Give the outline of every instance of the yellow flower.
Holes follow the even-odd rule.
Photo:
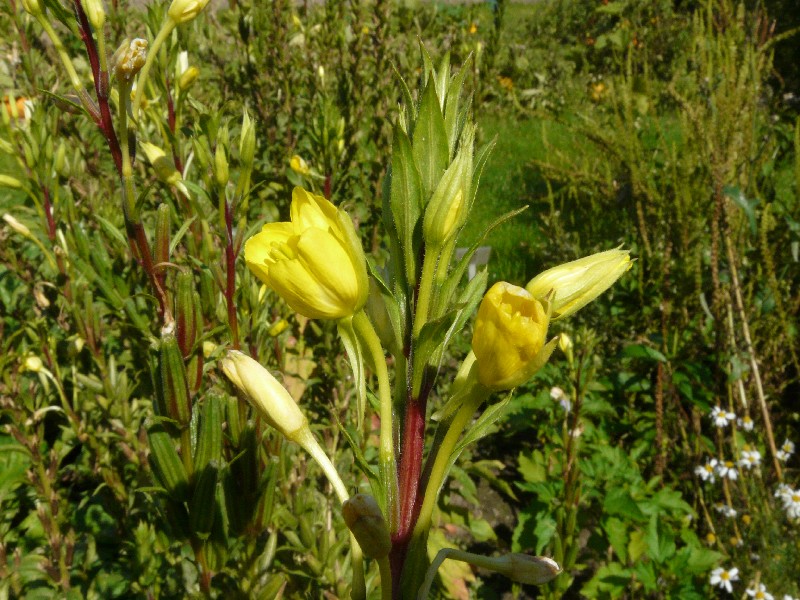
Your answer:
[[[221,362],[223,371],[228,378],[244,395],[251,404],[269,424],[290,440],[295,441],[308,426],[307,420],[287,390],[261,365],[257,361],[238,351],[230,350]]]
[[[295,172],[300,175],[304,176],[310,174],[310,169],[307,163],[301,156],[297,155],[293,155],[290,161],[290,168]]]
[[[546,362],[556,345],[558,338],[545,345],[545,341],[549,322],[549,306],[547,301],[540,302],[524,289],[505,282],[498,282],[487,292],[478,310],[472,341],[472,348],[477,361],[478,379],[481,384],[493,390],[510,389],[528,381]]]
[[[632,264],[628,251],[617,249],[594,254],[544,271],[529,282],[525,289],[536,298],[543,298],[552,291],[555,295],[552,301],[552,320],[560,319],[572,314],[596,298],[613,284],[623,274],[630,269]]]
[[[341,319],[355,314],[366,304],[369,288],[365,256],[349,215],[322,197],[297,187],[293,191],[290,222],[271,223],[264,225],[262,231],[249,239],[245,245],[245,259],[252,272],[281,296],[293,310],[308,318]]]
[[[475,34],[478,30],[477,24],[474,22],[473,21],[470,25],[468,30],[469,34]]]

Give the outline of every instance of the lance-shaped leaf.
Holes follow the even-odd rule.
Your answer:
[[[362,350],[361,343],[354,329],[352,321],[352,317],[348,318],[342,319],[337,322],[339,334],[346,351],[353,373],[357,399],[357,420],[359,431],[362,427],[366,408],[366,376],[364,364],[364,355]]]
[[[412,152],[412,145],[406,134],[399,126],[395,126],[393,136],[390,204],[394,227],[401,250],[405,276],[409,286],[413,288],[416,284],[417,274],[417,259],[421,242],[420,217],[422,212],[423,194],[421,179]]]
[[[412,142],[412,152],[420,174],[423,193],[423,203],[427,202],[433,190],[447,167],[449,156],[449,147],[444,120],[437,95],[434,82],[430,80],[423,93],[414,130]]]

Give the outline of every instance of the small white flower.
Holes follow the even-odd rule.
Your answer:
[[[729,570],[719,567],[712,571],[710,578],[710,584],[715,585],[722,589],[724,589],[731,594],[733,592],[731,583],[738,580],[738,568],[733,568]]]
[[[785,594],[782,600],[800,600],[800,599],[795,598],[788,594]]]
[[[727,478],[731,480],[736,480],[738,477],[738,472],[735,467],[735,464],[731,461],[724,461],[717,466],[717,474],[722,478]]]
[[[791,440],[786,439],[781,447],[776,454],[779,461],[786,462],[794,453],[795,449],[795,445]]]
[[[792,493],[783,497],[783,505],[788,517],[791,519],[800,519],[800,490],[791,490]]]
[[[737,515],[737,511],[729,505],[719,503],[714,506],[715,510],[723,515],[728,518],[735,518]]]
[[[758,586],[746,589],[746,591],[749,596],[757,600],[774,600],[773,595],[767,592],[764,584],[758,584]]]
[[[717,428],[724,428],[731,422],[736,420],[736,416],[734,413],[726,411],[719,406],[715,406],[710,414],[712,421]]]
[[[708,481],[711,483],[715,483],[715,476],[716,468],[718,463],[717,459],[713,459],[707,460],[706,465],[700,465],[695,468],[695,474],[699,476],[703,481]]]
[[[553,401],[558,402],[559,404],[565,412],[569,413],[571,409],[571,402],[568,395],[564,391],[564,390],[557,386],[553,386],[550,391],[550,395]]]
[[[761,455],[759,451],[754,449],[751,450],[747,445],[741,452],[741,457],[738,462],[738,466],[748,469],[755,467],[759,467],[761,463]]]
[[[754,423],[750,416],[745,416],[738,419],[736,423],[746,431],[752,431],[754,427]]]

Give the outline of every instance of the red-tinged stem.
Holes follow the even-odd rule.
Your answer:
[[[419,398],[409,398],[406,409],[399,473],[400,507],[400,519],[398,529],[392,540],[392,550],[390,557],[393,597],[399,600],[402,592],[401,577],[411,537],[419,510],[419,492],[424,446],[425,423],[427,400],[430,389],[424,385]]]
[[[100,113],[100,128],[107,140],[111,154],[118,172],[122,175],[122,152],[120,144],[113,126],[113,121],[108,100],[109,84],[108,72],[101,70],[97,47],[91,32],[91,26],[81,4],[80,0],[75,0],[74,5],[76,17],[78,21],[80,35],[86,49],[92,72]]]
[[[42,186],[43,198],[43,204],[47,225],[48,239],[49,237],[50,242],[55,242],[56,236],[56,227],[53,215],[53,207],[51,202],[49,188]]]
[[[323,194],[326,199],[330,199],[332,191],[332,175],[329,174],[325,176],[324,186],[323,190]]]
[[[234,305],[235,282],[235,266],[236,256],[232,231],[232,214],[230,204],[224,199],[226,234],[227,234],[226,255],[227,268],[226,271],[226,288],[225,293],[229,323],[231,330],[233,348],[237,350],[240,346],[239,341],[238,323],[235,304]]]
[[[174,137],[176,131],[177,121],[175,107],[170,85],[170,79],[166,78],[165,82],[168,113],[168,126]],[[183,172],[183,166],[181,158],[178,154],[174,144],[173,145],[172,149],[173,161],[176,169],[182,174]]]

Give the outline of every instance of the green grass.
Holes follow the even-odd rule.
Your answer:
[[[538,120],[520,120],[507,116],[485,115],[479,119],[479,130],[483,143],[496,139],[496,145],[483,171],[472,217],[461,235],[459,245],[464,246],[474,242],[487,225],[503,214],[527,205],[526,211],[492,231],[483,243],[493,248],[489,268],[489,282],[503,280],[522,285],[536,274],[535,256],[537,247],[544,241],[539,229],[538,212],[546,206],[547,196],[546,183],[532,161],[545,159],[548,153],[548,144],[563,146],[567,141],[563,127]]]

